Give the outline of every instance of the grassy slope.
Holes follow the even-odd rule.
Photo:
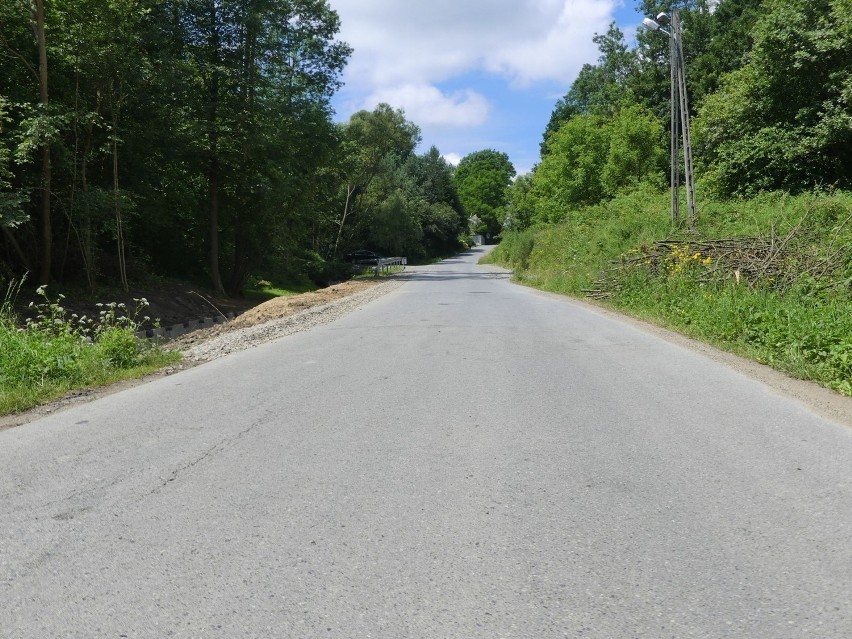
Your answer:
[[[509,233],[487,261],[514,268],[519,281],[542,289],[579,296],[589,289],[599,289],[613,307],[768,364],[801,378],[813,380],[850,396],[852,390],[852,193],[799,195],[767,194],[752,200],[720,203],[699,200],[701,220],[694,235],[679,233],[676,240],[661,247],[653,243],[671,236],[668,195],[642,190],[607,203],[570,213],[564,223],[536,227],[519,233]],[[736,255],[720,250],[695,250],[704,240],[734,239],[731,245],[746,247]],[[768,247],[769,253],[754,253],[741,238],[749,237]]]
[[[13,302],[22,282],[10,285],[0,307],[0,415],[19,412],[60,397],[72,390],[102,386],[126,379],[137,378],[180,360],[180,354],[165,352],[144,340],[137,339],[133,332],[139,328],[135,317],[121,316],[126,310],[125,305],[110,304],[105,306],[98,320],[87,321],[70,314],[60,305],[61,298],[53,301],[40,289],[45,301],[37,306],[39,317],[22,328],[13,309]]]

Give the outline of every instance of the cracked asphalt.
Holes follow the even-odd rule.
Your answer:
[[[587,307],[513,285],[502,271],[476,266],[479,251],[404,274],[403,285],[336,321],[0,432],[0,637],[12,639],[131,637],[535,637],[761,638],[852,637],[852,431],[718,361]]]

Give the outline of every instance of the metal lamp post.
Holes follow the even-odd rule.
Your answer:
[[[670,17],[666,12],[658,14],[657,19],[645,18],[642,22],[648,29],[665,33],[669,36],[670,46],[671,92],[671,215],[673,226],[680,223],[680,184],[681,180],[680,161],[680,137],[682,137],[683,149],[684,180],[686,188],[687,219],[690,228],[694,228],[697,221],[690,127],[680,20],[678,11],[674,9]],[[668,31],[662,27],[668,24],[670,28]]]

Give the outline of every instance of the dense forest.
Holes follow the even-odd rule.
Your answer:
[[[308,275],[318,283],[340,276],[341,256],[356,246],[422,259],[456,250],[468,227],[449,166],[435,148],[418,156],[419,128],[384,103],[371,112],[358,112],[343,126],[333,123],[330,103],[351,50],[336,38],[340,18],[325,0],[7,0],[0,9],[0,279],[12,280],[29,271],[31,284],[54,282],[93,288],[106,283],[126,286],[154,275],[206,281],[217,292],[238,293],[252,275],[281,279]]]

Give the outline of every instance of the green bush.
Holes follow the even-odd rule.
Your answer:
[[[111,327],[99,333],[95,347],[98,355],[112,367],[118,369],[132,367],[139,359],[140,353],[139,340],[129,328]]]
[[[524,271],[529,268],[529,257],[535,245],[536,232],[533,228],[524,231],[504,233],[502,241],[498,247],[487,256],[484,261],[503,264],[512,268]]]
[[[78,337],[66,334],[47,337],[38,331],[17,329],[11,322],[3,321],[0,325],[0,380],[4,384],[13,385],[41,385],[47,382],[59,380],[79,381],[83,375],[80,360],[81,351],[84,346]]]

